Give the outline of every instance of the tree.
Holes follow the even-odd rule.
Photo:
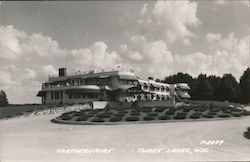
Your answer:
[[[216,91],[214,90],[218,89],[218,88],[220,84],[221,78],[218,76],[213,75],[209,75],[207,78],[207,80],[211,83],[209,84],[213,87],[214,91],[212,97],[213,101],[214,100],[218,99],[216,97],[216,93],[215,95]]]
[[[8,101],[6,93],[4,91],[0,91],[0,106],[7,106],[8,105]]]
[[[236,81],[235,77],[231,74],[224,74],[222,78],[221,79],[219,86],[216,90],[215,95],[218,101],[219,100],[223,101],[227,100],[233,102],[238,102],[239,100],[240,92],[240,88],[237,81]]]
[[[194,89],[193,90],[192,98],[194,99],[201,100],[211,100],[213,97],[214,90],[209,81],[208,80],[207,76],[203,74],[200,74],[197,79],[196,81],[196,85]]]
[[[242,76],[241,75],[239,86],[240,84],[241,94],[240,101],[245,104],[250,103],[250,68],[247,68],[247,70],[245,70]]]

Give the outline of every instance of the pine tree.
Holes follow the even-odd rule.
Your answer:
[[[0,106],[7,106],[8,105],[8,101],[6,93],[3,91],[1,91],[0,94]]]

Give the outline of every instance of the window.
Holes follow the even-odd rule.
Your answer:
[[[54,98],[53,92],[51,92],[51,100],[55,99]]]
[[[55,99],[59,99],[59,92],[57,90],[55,93]]]
[[[69,98],[72,99],[72,94],[69,94]]]
[[[61,91],[61,99],[63,99],[63,91]]]
[[[74,96],[72,96],[76,99],[77,99],[81,98],[81,94],[74,94]]]

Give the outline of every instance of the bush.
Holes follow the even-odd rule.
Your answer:
[[[250,111],[245,111],[244,110],[243,115],[248,116],[250,116]]]
[[[230,114],[233,116],[236,117],[241,117],[241,113],[237,112],[234,112]]]
[[[148,116],[158,116],[158,114],[156,113],[148,113]]]
[[[207,118],[214,118],[214,116],[210,114],[203,114],[202,117]]]
[[[193,114],[191,115],[190,116],[191,119],[196,119],[200,118],[200,115],[195,114]]]
[[[74,116],[78,116],[85,115],[85,112],[77,112],[72,115]]]
[[[139,116],[140,114],[140,112],[131,112],[130,115],[133,116]]]
[[[208,115],[213,115],[213,116],[218,114],[216,113],[218,112],[208,112]]]
[[[219,114],[218,117],[221,118],[227,118],[231,116],[227,114],[226,114]]]
[[[250,127],[248,127],[248,130],[244,133],[244,137],[248,139],[250,139]]]
[[[117,113],[112,116],[122,117],[126,115],[126,113]]]
[[[99,118],[96,118],[92,119],[92,122],[105,122],[103,119]]]
[[[159,119],[162,120],[169,120],[171,118],[168,116],[159,116]]]
[[[96,117],[101,118],[109,118],[110,117],[109,113],[104,113],[96,115]]]
[[[167,108],[163,107],[159,107],[155,108],[154,112],[162,112]]]
[[[113,117],[108,121],[113,122],[118,122],[122,120],[122,117]]]
[[[186,119],[186,115],[178,115],[174,116],[174,119],[179,119],[177,120],[182,119]]]
[[[177,112],[177,114],[175,115],[185,116],[188,114],[185,112]]]
[[[170,109],[166,111],[165,115],[175,115],[175,113],[176,109],[172,108],[170,108]]]
[[[139,118],[134,116],[132,117],[128,117],[124,120],[129,121],[138,121],[139,119]]]
[[[91,114],[83,114],[85,115],[81,115],[81,117],[89,117],[87,118],[92,117],[95,115]]]
[[[151,116],[147,116],[143,118],[143,120],[148,121],[156,120],[155,119],[155,118]]]
[[[68,120],[72,119],[72,117],[64,115],[60,117],[62,120]]]
[[[146,108],[141,110],[143,111],[141,112],[147,113],[152,112],[152,109]]]
[[[81,116],[77,118],[76,121],[86,121],[88,118],[89,117],[85,117]]]

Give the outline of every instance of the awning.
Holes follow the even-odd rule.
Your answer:
[[[41,97],[45,95],[47,93],[44,91],[39,91],[37,95],[37,96]]]
[[[110,76],[104,75],[99,77],[101,79],[108,78]]]
[[[65,93],[101,93],[101,88],[99,86],[93,85],[87,85],[85,86],[73,87],[69,87],[66,91]]]
[[[119,79],[126,80],[137,80],[136,76],[130,75],[119,75]]]

